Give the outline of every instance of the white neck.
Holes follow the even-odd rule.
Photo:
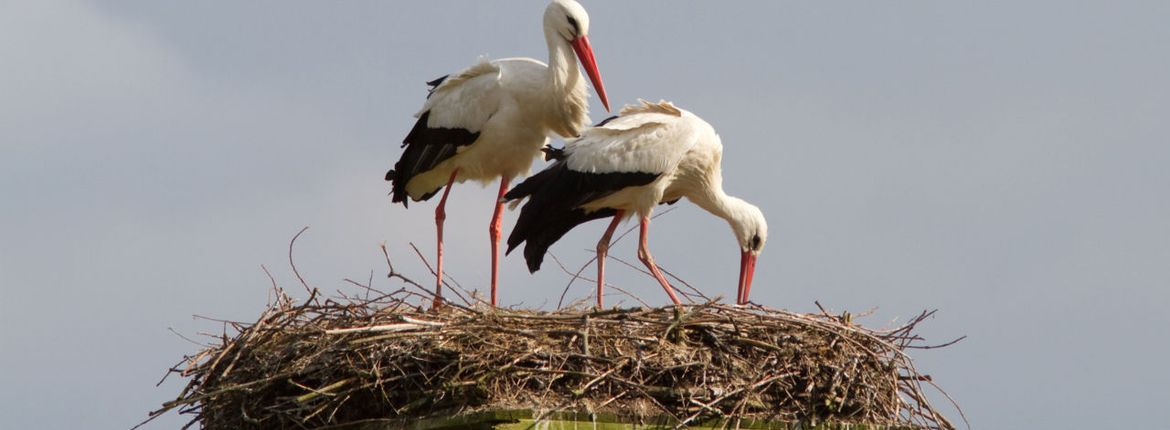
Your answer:
[[[543,111],[548,114],[547,125],[552,131],[564,137],[575,137],[589,122],[587,107],[587,94],[580,70],[577,63],[577,58],[570,44],[547,25],[544,30],[549,52],[548,73],[541,101],[545,104]]]
[[[548,46],[549,66],[549,73],[547,83],[552,91],[560,98],[567,96],[571,89],[581,81],[581,74],[577,62],[577,58],[570,44],[554,30],[546,26],[545,31],[546,42]]]
[[[753,205],[737,197],[728,195],[722,190],[721,176],[716,175],[708,179],[709,183],[704,188],[703,192],[688,198],[694,203],[710,213],[727,221],[732,224],[740,223],[742,219]]]

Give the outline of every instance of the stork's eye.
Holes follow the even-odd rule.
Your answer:
[[[755,235],[754,235],[751,241],[751,249],[754,250],[759,250],[761,245],[761,240],[760,236],[757,234]]]
[[[576,19],[571,16],[566,16],[567,20],[572,27],[573,27],[574,33],[575,36],[580,34],[580,30],[579,25]]]

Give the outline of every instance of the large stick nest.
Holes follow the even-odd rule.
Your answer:
[[[177,408],[207,429],[319,428],[372,419],[411,419],[499,408],[611,413],[638,418],[665,417],[680,427],[716,418],[733,427],[741,419],[878,424],[926,428],[954,428],[926,399],[921,385],[931,379],[918,373],[905,352],[922,341],[911,330],[931,313],[924,313],[901,327],[880,332],[853,324],[849,315],[801,314],[755,306],[745,307],[710,303],[677,307],[544,312],[449,305],[438,311],[423,311],[416,304],[418,296],[404,290],[371,298],[319,299],[315,290],[308,301],[298,304],[278,290],[277,299],[251,324],[230,323],[221,339],[171,370],[190,379],[179,397],[151,415]]]

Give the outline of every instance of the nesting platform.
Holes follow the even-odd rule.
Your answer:
[[[357,430],[384,430],[564,428],[624,429],[643,428],[954,428],[926,399],[922,387],[929,378],[918,373],[905,351],[921,341],[912,330],[928,313],[890,330],[870,330],[854,323],[850,315],[802,314],[761,307],[708,303],[681,307],[536,311],[448,305],[437,311],[420,309],[418,296],[400,292],[376,297],[294,300],[282,294],[252,323],[228,323],[221,338],[171,370],[189,380],[185,390],[153,415],[177,408],[206,430],[309,428]]]
[[[498,410],[463,414],[447,417],[439,417],[419,419],[384,419],[363,421],[329,428],[337,430],[560,430],[664,430],[677,428],[677,420],[664,415],[656,418],[631,418],[608,414],[592,414],[565,412],[541,412],[530,410]],[[710,419],[685,426],[692,430],[711,430],[733,428],[756,430],[912,430],[917,427],[855,424],[833,422],[816,424],[755,420]]]

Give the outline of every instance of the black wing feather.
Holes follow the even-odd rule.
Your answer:
[[[450,75],[448,74],[427,82],[426,84],[431,87],[428,91],[427,99],[429,99],[434,92]]]
[[[544,161],[562,160],[566,157],[565,152],[563,148],[556,148],[550,145],[547,145],[540,150],[544,153]]]
[[[456,154],[459,147],[472,144],[478,138],[480,133],[458,128],[432,128],[427,126],[430,111],[425,111],[403,141],[403,145],[406,149],[400,159],[395,163],[394,168],[387,173],[386,180],[392,182],[392,202],[407,205],[409,196],[406,191],[406,186],[412,178],[428,171]],[[430,191],[416,200],[426,200],[433,196],[442,186]]]
[[[611,121],[615,119],[619,118],[618,114],[607,118],[594,125],[594,127],[599,127],[603,126],[607,124]]]
[[[527,179],[505,194],[504,200],[512,200],[529,197],[522,209],[518,220],[508,239],[508,254],[521,243],[525,243],[524,254],[530,273],[539,270],[547,249],[575,226],[592,220],[610,217],[616,214],[616,210],[607,208],[587,213],[580,205],[602,198],[627,187],[646,185],[657,179],[661,174],[641,172],[584,173],[569,169],[564,161],[559,161],[550,167]]]

